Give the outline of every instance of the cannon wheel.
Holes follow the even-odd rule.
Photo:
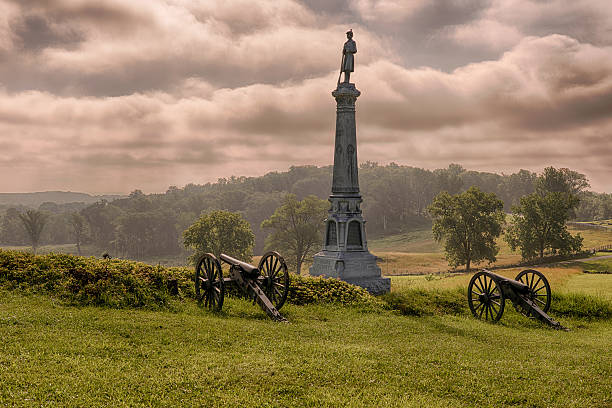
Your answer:
[[[498,284],[490,277],[483,272],[478,272],[470,280],[468,288],[468,303],[471,311],[476,318],[495,322],[499,320],[503,314],[505,303],[505,298]]]
[[[551,291],[550,286],[545,276],[540,271],[529,269],[521,271],[516,277],[515,280],[520,282],[528,286],[530,290],[528,297],[545,313],[549,310],[551,302]],[[527,316],[529,316],[530,312],[526,312],[519,308],[517,308],[518,311]]]
[[[275,251],[265,253],[260,260],[258,268],[261,274],[259,278],[259,282],[265,294],[278,310],[283,306],[287,298],[289,289],[289,275],[287,266],[283,257]]]
[[[212,310],[220,311],[223,304],[225,289],[221,266],[217,258],[212,253],[208,253],[201,257],[196,266],[195,285],[196,298],[199,303]]]

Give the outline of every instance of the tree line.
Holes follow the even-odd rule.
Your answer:
[[[181,188],[172,185],[164,194],[145,194],[138,190],[133,191],[128,197],[111,201],[101,200],[93,204],[75,203],[59,204],[43,202],[37,210],[44,214],[45,227],[40,233],[37,244],[91,244],[114,255],[140,259],[152,256],[180,255],[185,251],[182,234],[203,214],[218,210],[240,213],[248,223],[254,235],[254,253],[262,253],[268,237],[275,239],[271,226],[274,220],[262,226],[262,222],[271,218],[288,194],[293,194],[298,202],[311,195],[325,200],[330,193],[332,167],[296,166],[285,172],[272,172],[260,177],[233,177],[219,179],[216,183],[189,184]],[[443,169],[429,170],[392,163],[384,166],[373,162],[367,162],[359,166],[364,215],[368,220],[368,232],[371,237],[397,233],[432,223],[428,209],[437,195],[444,191],[453,196],[475,186],[484,192],[495,194],[501,201],[503,211],[509,212],[523,197],[536,192],[539,181],[538,174],[524,170],[509,175],[465,170],[461,165],[453,164]],[[612,218],[612,195],[587,192],[588,182],[585,176],[568,169],[561,169],[562,176],[569,179],[580,201],[572,210],[571,216],[579,220],[605,219]],[[27,208],[10,207],[5,209],[0,224],[0,243],[7,245],[23,245],[32,243],[21,216],[27,212]]]
[[[582,250],[582,237],[578,234],[574,236],[569,233],[566,223],[574,213],[580,201],[579,196],[581,192],[590,186],[584,175],[563,168],[559,170],[549,166],[536,179],[534,192],[521,197],[518,204],[512,206],[510,218],[503,211],[504,203],[493,193],[485,193],[475,186],[460,194],[451,195],[444,191],[437,195],[428,209],[433,221],[433,233],[436,240],[443,243],[447,261],[452,266],[466,265],[466,270],[470,270],[472,262],[479,263],[483,261],[494,262],[499,251],[497,240],[505,230],[504,238],[513,251],[520,250],[523,260],[530,260],[538,257],[543,260],[545,254],[566,256]]]

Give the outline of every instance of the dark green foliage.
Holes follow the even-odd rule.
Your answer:
[[[44,213],[40,211],[34,210],[28,210],[24,213],[19,215],[30,242],[32,246],[33,251],[35,254],[39,245],[42,232],[48,220],[48,216]]]
[[[272,172],[260,177],[233,177],[219,179],[216,183],[189,184],[182,188],[170,186],[165,194],[144,194],[138,189],[126,197],[100,197],[98,202],[90,204],[96,197],[85,195],[68,195],[83,202],[66,202],[66,198],[49,193],[30,193],[35,201],[22,197],[18,202],[44,210],[52,214],[41,237],[41,244],[61,244],[74,243],[69,214],[77,211],[86,219],[87,229],[84,241],[93,244],[99,253],[107,251],[113,255],[122,254],[135,258],[149,258],[154,253],[157,257],[178,256],[180,252],[181,232],[196,221],[200,213],[216,210],[225,210],[242,213],[256,236],[254,254],[263,254],[266,232],[260,228],[261,222],[273,214],[285,194],[293,192],[299,200],[311,194],[325,200],[330,192],[332,166],[294,166],[284,172]],[[391,163],[387,166],[367,161],[360,166],[360,184],[364,200],[363,210],[368,222],[369,237],[399,233],[415,228],[430,225],[426,209],[439,192],[446,191],[452,194],[466,190],[473,185],[486,192],[494,193],[502,199],[506,211],[518,203],[521,196],[535,192],[536,184],[542,184],[544,189],[558,189],[559,185],[569,186],[569,190],[575,191],[585,188],[583,175],[564,168],[551,172],[545,183],[539,183],[537,175],[524,169],[509,175],[464,170],[462,166],[454,164],[442,169],[430,170]],[[587,220],[612,218],[612,195],[581,191],[579,194],[582,202],[575,212],[578,219]],[[17,214],[27,209],[14,204],[16,208],[0,207],[5,213],[0,224],[0,243],[11,245],[24,245],[28,242]]]
[[[304,261],[320,249],[321,239],[329,206],[328,202],[320,199],[313,195],[308,196],[299,202],[294,194],[287,194],[272,216],[262,222],[261,228],[271,232],[266,241],[266,249],[281,252],[289,265],[296,268],[297,274],[301,274],[301,266]]]
[[[51,254],[39,256],[17,251],[0,251],[0,286],[7,289],[19,289],[31,292],[48,293],[78,304],[117,307],[146,307],[151,308],[167,306],[174,286],[178,287],[180,297],[194,297],[192,270],[187,268],[169,268],[152,266],[136,262],[121,260],[102,260],[94,258],[87,258],[63,254]]]
[[[573,194],[561,192],[547,192],[542,194],[535,193],[522,197],[518,206],[513,207],[513,220],[504,237],[512,249],[520,248],[523,259],[531,259],[538,256],[542,259],[547,251],[553,254],[567,255],[582,250],[582,239],[579,235],[573,236],[568,232],[566,224],[572,210],[578,203],[577,197]]]
[[[6,289],[19,289],[27,292],[44,293],[53,295],[81,305],[93,305],[115,307],[138,307],[151,308],[168,307],[170,299],[194,298],[193,268],[153,266],[138,262],[114,259],[108,260],[81,257],[64,254],[52,254],[37,256],[25,252],[0,250],[0,287]],[[323,303],[378,305],[377,300],[364,289],[339,280],[299,276],[290,273],[291,283],[288,302],[299,305]],[[231,295],[240,295],[237,291],[228,290]],[[179,293],[173,293],[175,286]]]
[[[573,293],[562,294],[553,292],[550,312],[554,315],[592,319],[608,319],[612,318],[612,302],[606,300],[598,297],[588,295]]]
[[[25,229],[21,220],[19,217],[20,213],[16,208],[8,208],[2,218],[0,234],[0,242],[11,245],[21,245],[26,244],[28,240]]]
[[[115,238],[113,242],[114,246],[118,252],[118,255],[138,259],[148,256],[154,256],[158,254],[173,255],[180,252],[179,242],[176,238],[178,233],[176,229],[176,222],[175,215],[170,212],[159,209],[144,211],[136,211],[128,212],[118,217],[115,221]]]
[[[436,241],[444,241],[446,257],[451,266],[466,265],[466,270],[470,270],[471,262],[478,263],[484,260],[495,262],[499,248],[494,240],[500,236],[505,217],[503,210],[503,202],[496,197],[494,193],[484,193],[479,188],[472,186],[466,192],[452,196],[444,191],[436,196],[428,210],[434,220],[432,230]]]
[[[302,305],[317,303],[363,304],[376,305],[378,301],[364,289],[347,283],[337,279],[318,277],[307,277],[294,274],[290,274],[291,283],[288,300],[291,304]]]
[[[575,216],[578,221],[587,221],[612,219],[612,194],[589,192],[582,192],[579,194],[580,202],[575,212]]]
[[[549,192],[556,192],[576,195],[590,187],[590,185],[585,175],[571,170],[567,168],[561,168],[557,169],[553,167],[547,167],[538,178],[536,184],[536,188],[539,193],[543,195]]]
[[[221,210],[217,210],[201,216],[196,222],[183,232],[183,242],[184,246],[193,249],[194,253],[190,258],[195,265],[200,257],[206,253],[212,253],[219,258],[221,252],[246,262],[250,262],[254,243],[254,236],[249,224],[240,214]]]
[[[70,215],[69,221],[71,228],[71,232],[78,250],[78,255],[81,255],[81,245],[84,239],[86,230],[86,222],[83,216],[76,212],[75,212]]]
[[[387,303],[388,307],[399,312],[404,315],[415,316],[438,315],[449,314],[453,315],[470,314],[464,289],[448,290],[405,289],[400,292],[390,292],[380,298]]]

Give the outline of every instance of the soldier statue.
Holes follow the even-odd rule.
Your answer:
[[[354,54],[357,52],[356,43],[353,39],[353,33],[351,28],[346,34],[347,36],[347,40],[343,46],[341,67],[340,71],[340,75],[338,79],[338,86],[340,83],[340,78],[343,71],[345,75],[343,83],[349,83],[350,79],[350,73],[354,71]]]

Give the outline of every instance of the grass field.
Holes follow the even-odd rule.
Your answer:
[[[249,302],[231,298],[222,314],[214,315],[187,303],[180,312],[149,311],[67,307],[47,297],[3,293],[0,302],[0,378],[0,406],[130,406],[339,407],[408,407],[515,406],[608,407],[612,402],[612,324],[608,321],[563,320],[573,331],[567,332],[548,330],[508,309],[501,324],[487,324],[467,316],[404,317],[388,311],[368,311],[353,307],[327,306],[288,306],[282,311],[292,322],[287,325],[270,322]]]
[[[0,291],[0,406],[19,407],[47,406],[76,407],[120,406],[139,407],[192,406],[215,407],[489,407],[512,406],[551,407],[611,407],[612,396],[612,319],[557,318],[572,331],[554,331],[522,316],[508,306],[499,324],[484,323],[466,314],[413,317],[375,306],[314,305],[304,306],[287,305],[281,310],[291,324],[274,323],[249,301],[229,298],[220,314],[200,309],[192,300],[176,301],[171,311],[75,307],[48,296]],[[608,259],[539,268],[549,279],[553,292],[584,293],[611,300],[612,274],[582,274],[583,268],[607,268]],[[466,288],[469,274],[391,277],[394,293],[416,288],[435,290]],[[517,269],[498,271],[506,276],[515,276]]]

